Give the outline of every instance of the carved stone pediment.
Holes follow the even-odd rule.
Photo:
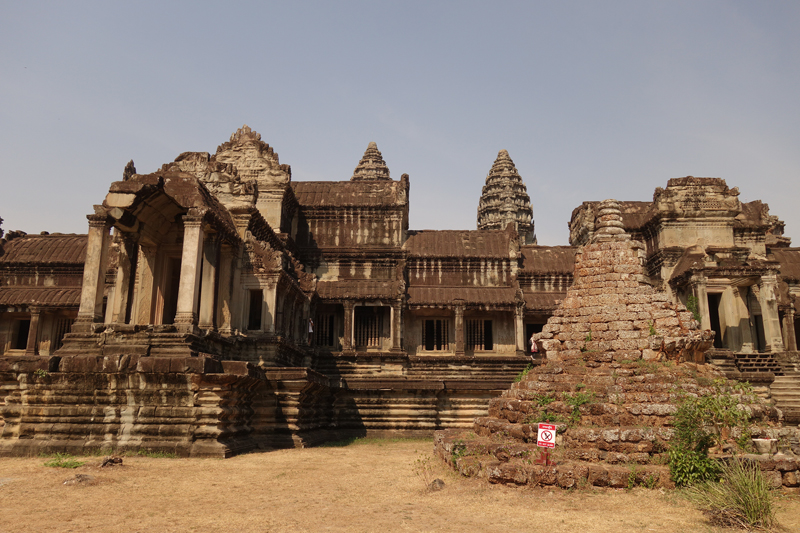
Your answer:
[[[238,170],[233,164],[221,162],[207,152],[184,152],[178,156],[174,162],[164,166],[164,170],[169,170],[185,172],[196,176],[219,201],[228,208],[254,204],[256,197],[256,189],[254,181],[242,180],[239,175]]]
[[[264,189],[287,186],[291,180],[291,170],[289,165],[280,165],[277,153],[266,143],[260,140],[262,136],[245,125],[232,135],[229,141],[220,145],[214,157],[220,163],[229,164],[236,168],[242,180],[256,182],[259,189]]]

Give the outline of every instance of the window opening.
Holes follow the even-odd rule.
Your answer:
[[[59,318],[56,322],[54,342],[55,347],[53,351],[59,349],[63,344],[63,339],[65,335],[69,330],[72,320],[71,318]]]
[[[333,313],[319,313],[315,322],[316,345],[322,346],[333,347],[334,345],[334,317]]]
[[[12,349],[21,350],[25,350],[27,347],[30,325],[30,320],[19,320],[17,323],[17,332],[15,342]]]
[[[422,344],[426,351],[445,351],[449,349],[448,338],[449,340],[449,321],[445,319],[429,319],[424,321],[424,326],[422,332]]]
[[[358,306],[355,310],[355,336],[356,346],[361,346],[369,348],[381,346],[381,332],[383,328],[383,314],[378,312],[380,308],[374,307]]]
[[[493,332],[491,320],[467,320],[467,349],[478,351],[489,351],[493,350]]]
[[[249,297],[248,324],[247,329],[251,331],[262,330],[262,315],[263,293],[262,289],[249,290]]]

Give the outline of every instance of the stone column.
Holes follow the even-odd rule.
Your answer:
[[[184,227],[184,237],[182,253],[180,279],[175,324],[179,332],[189,333],[194,331],[198,321],[197,309],[202,267],[202,258],[204,235],[202,217],[185,215],[183,219]]]
[[[456,304],[455,309],[455,356],[465,356],[465,331],[463,314],[464,316],[464,308],[463,304]]]
[[[72,328],[73,332],[91,332],[93,323],[102,321],[102,311],[103,293],[105,278],[105,270],[108,242],[107,238],[109,231],[108,217],[104,214],[99,213],[92,215],[88,215],[89,227],[86,256],[84,267],[80,306],[77,318]],[[97,211],[102,211],[101,207],[97,206]]]
[[[28,355],[37,355],[38,351],[37,345],[39,324],[40,319],[41,309],[37,307],[30,307],[31,317],[27,342],[25,354]]]
[[[343,351],[353,351],[354,317],[354,313],[355,303],[351,300],[346,300],[343,302],[344,312],[344,330],[343,345],[342,347]]]
[[[154,279],[155,267],[157,256],[157,247],[153,246],[140,246],[137,265],[139,265],[138,272],[138,280],[135,298],[135,307],[132,311],[132,323],[142,325],[152,324],[152,313],[154,285]]]
[[[516,307],[514,315],[515,319],[516,351],[517,355],[524,356],[526,352],[526,344],[524,322],[524,306],[521,305]]]
[[[767,342],[766,351],[771,352],[777,352],[784,351],[783,341],[781,337],[780,323],[777,302],[777,278],[776,274],[772,272],[761,277],[760,295],[760,303],[766,341]]]
[[[790,307],[785,310],[783,320],[784,342],[785,349],[788,351],[797,351],[797,346],[795,326],[794,324],[795,320],[795,309]]]
[[[221,244],[220,248],[219,263],[219,270],[217,296],[217,310],[218,330],[221,334],[228,335],[232,334],[232,294],[233,278],[232,274],[233,260],[233,253],[230,245],[225,244]]]
[[[136,247],[123,235],[118,235],[119,242],[118,257],[118,263],[114,288],[113,289],[113,300],[110,296],[108,306],[110,311],[109,316],[109,322],[114,323],[125,323],[128,306],[131,298],[131,279],[134,272],[134,261],[132,257],[136,251]]]
[[[219,239],[207,239],[204,246],[202,264],[202,271],[200,295],[199,316],[199,327],[206,330],[214,328],[215,324],[215,307],[217,292],[217,276],[219,261]]]
[[[277,309],[278,299],[278,291],[279,277],[275,276],[266,280],[266,286],[262,288],[264,297],[262,306],[262,327],[264,332],[276,335],[278,334],[278,313]]]
[[[710,316],[708,304],[707,287],[707,277],[700,275],[696,275],[692,277],[692,283],[694,290],[694,294],[698,301],[698,310],[701,316],[701,330],[711,330]]]
[[[392,303],[391,310],[391,335],[392,351],[402,351],[401,341],[402,329],[402,302],[398,300]]]

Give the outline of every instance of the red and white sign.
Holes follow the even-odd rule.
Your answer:
[[[556,430],[556,425],[553,424],[539,423],[538,428],[537,447],[555,448]]]

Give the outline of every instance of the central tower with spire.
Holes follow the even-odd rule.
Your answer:
[[[509,222],[514,223],[523,244],[536,244],[537,240],[534,231],[534,225],[530,200],[526,187],[507,151],[500,150],[483,187],[478,209],[477,226],[479,230],[494,229],[505,229]]]

